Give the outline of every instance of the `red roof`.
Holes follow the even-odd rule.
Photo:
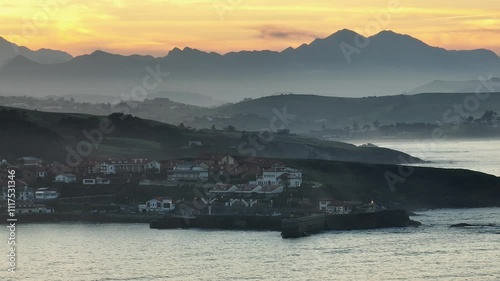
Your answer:
[[[218,184],[214,185],[211,189],[211,191],[226,191],[230,189],[233,185],[229,184]]]

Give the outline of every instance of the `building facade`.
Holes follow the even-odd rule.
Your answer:
[[[78,182],[77,181],[77,179],[75,175],[73,174],[69,174],[70,173],[66,174],[62,174],[55,177],[55,182],[64,183],[69,184]]]
[[[159,173],[160,171],[160,163],[154,160],[144,159],[139,159],[117,160],[109,160],[99,163],[99,172],[107,175],[120,173],[121,172],[134,172],[141,173],[148,170],[153,170]]]
[[[143,204],[138,206],[139,212],[144,213],[166,213],[175,210],[175,206],[172,199],[171,198],[163,197],[158,197],[160,198],[155,198],[146,202],[146,204]]]
[[[167,180],[170,181],[207,181],[209,177],[209,171],[195,163],[187,163],[185,164],[180,164],[175,167],[171,170],[167,170]]]
[[[59,197],[59,193],[55,190],[52,190],[48,188],[40,188],[35,191],[35,199],[38,200],[54,200],[58,198]]]
[[[264,169],[261,174],[257,175],[256,179],[256,183],[261,186],[276,185],[291,187],[300,187],[302,184],[302,171],[283,166],[274,166],[268,169]]]

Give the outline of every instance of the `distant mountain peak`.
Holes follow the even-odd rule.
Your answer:
[[[391,30],[383,30],[378,33],[373,36],[382,35],[404,35],[399,33],[398,33]]]
[[[325,38],[325,39],[329,38],[338,37],[351,36],[355,36],[360,35],[360,34],[352,30],[348,29],[342,29],[338,31]]]
[[[24,46],[19,46],[16,44],[9,41],[3,37],[0,36],[0,66],[13,59],[17,56],[21,55],[36,63],[48,64],[52,64],[57,63],[66,62],[74,58],[69,54],[63,51],[47,49],[43,48],[35,51],[28,48]]]
[[[379,38],[385,40],[387,40],[393,38],[402,38],[411,39],[417,41],[422,42],[422,41],[409,35],[395,32],[391,30],[384,30],[374,35],[370,36],[370,38]]]
[[[89,55],[91,56],[113,56],[116,55],[102,50],[96,50]]]
[[[355,37],[359,36],[364,37],[364,36],[354,31],[347,29],[342,29],[324,38],[319,38],[313,41],[313,43],[316,42],[332,41],[333,42],[346,41],[350,41],[354,40]]]

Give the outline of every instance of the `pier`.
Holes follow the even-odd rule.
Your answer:
[[[385,210],[379,212],[352,214],[341,215],[319,214],[314,214],[310,216],[284,218],[280,216],[255,216],[233,215],[205,215],[193,217],[184,217],[168,216],[151,222],[150,228],[155,229],[187,229],[191,228],[208,229],[241,230],[252,230],[281,231],[282,238],[298,238],[325,231],[338,230],[349,230],[372,229],[394,227],[402,227],[418,225],[418,222],[411,221],[405,210]]]

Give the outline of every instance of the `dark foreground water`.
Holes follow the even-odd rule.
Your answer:
[[[18,230],[18,272],[14,275],[7,274],[4,269],[0,274],[0,280],[86,280],[180,280],[336,280],[500,280],[500,227],[478,227],[463,229],[449,228],[450,224],[462,222],[482,224],[500,224],[500,208],[481,209],[424,211],[414,218],[424,223],[423,227],[364,231],[330,232],[294,240],[282,240],[278,232],[210,231],[196,230],[150,230],[147,225],[135,224],[86,224],[74,223],[21,225]],[[0,235],[7,241],[7,230],[2,228]]]

